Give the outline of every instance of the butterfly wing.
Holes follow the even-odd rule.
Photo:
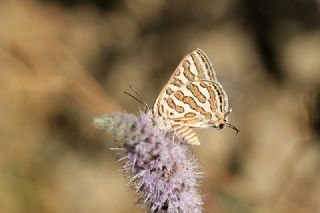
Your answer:
[[[162,104],[167,119],[171,120],[173,124],[178,124],[193,127],[203,128],[212,126],[212,124],[221,118],[228,110],[228,100],[226,95],[222,87],[218,82],[213,82],[200,80],[202,81],[198,81],[190,82],[183,86],[178,90],[172,93]]]
[[[203,51],[199,49],[195,49],[185,56],[181,61],[170,78],[168,82],[164,87],[160,93],[154,105],[153,111],[156,116],[165,116],[164,112],[165,110],[163,104],[169,97],[171,95],[182,87],[190,82],[199,81],[203,80],[212,82],[216,81],[215,71],[207,55]]]
[[[216,79],[215,72],[212,64],[205,53],[201,49],[196,49],[185,56],[181,61],[166,85],[164,86],[154,105],[153,114],[156,117],[160,117],[164,118],[172,123],[172,127],[176,135],[182,137],[190,144],[199,145],[200,143],[198,138],[195,133],[190,127],[211,127],[217,120],[222,118],[228,109],[228,102],[227,97],[222,87]]]

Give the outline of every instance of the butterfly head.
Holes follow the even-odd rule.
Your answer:
[[[219,130],[224,128],[224,127],[227,122],[227,114],[224,114],[220,112],[217,112],[215,115],[217,119],[213,122],[213,127]]]
[[[219,130],[223,129],[225,127],[226,121],[219,121],[221,122],[216,122],[214,125],[214,127],[218,129]]]
[[[238,129],[233,125],[227,122],[228,120],[228,115],[231,111],[232,113],[232,109],[229,110],[225,113],[224,114],[220,112],[216,113],[216,117],[218,118],[216,122],[214,122],[213,126],[219,130],[223,129],[225,126],[231,128],[236,131],[236,134],[238,134],[239,130],[240,129]]]

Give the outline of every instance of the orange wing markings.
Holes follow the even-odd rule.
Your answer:
[[[181,64],[183,64],[184,70],[183,74],[188,80],[189,81],[194,81],[195,79],[195,75],[191,72],[190,67],[190,63],[187,59]]]
[[[211,63],[207,56],[202,50],[198,49],[196,51],[199,55],[202,61],[205,65],[206,71],[207,69],[208,77],[211,79],[209,80],[214,80],[215,76],[214,75],[214,71],[212,67]]]
[[[214,112],[216,111],[218,107],[217,106],[216,99],[216,95],[214,91],[211,87],[208,86],[206,89],[207,89],[209,93],[209,98],[210,96],[209,100],[210,106],[211,111]]]
[[[180,113],[183,113],[184,112],[184,108],[183,107],[178,105],[174,102],[173,98],[168,98],[166,101],[169,107],[175,110]]]
[[[190,96],[186,96],[181,90],[179,90],[173,93],[167,100],[167,102],[169,101],[171,105],[172,106],[168,105],[173,109],[175,109],[175,106],[170,102],[173,102],[172,96],[176,98],[177,100],[181,101],[184,105],[188,105],[191,109],[206,117],[206,119],[207,119],[211,120],[212,116],[212,114],[211,113],[206,111],[204,108],[197,104],[197,103],[194,98],[198,96],[202,103],[205,103],[207,100],[205,96],[201,93],[200,93],[199,88],[194,85],[189,87],[190,89],[190,93],[193,89],[194,93],[191,94],[193,94],[198,92],[201,94],[199,94],[196,96],[195,94],[194,97]],[[193,114],[195,118],[196,113],[192,112],[187,112],[185,116],[187,117],[190,116],[190,118]],[[196,123],[196,121],[188,121],[189,124],[194,123]],[[198,119],[198,123],[199,122],[203,121],[200,119]],[[177,118],[173,117],[171,118],[175,119]]]
[[[172,77],[169,81],[169,83],[175,85],[173,86],[181,87],[183,84],[183,82],[179,79],[175,77]]]
[[[193,51],[190,53],[190,57],[191,56],[197,70],[198,75],[198,79],[204,79],[205,77],[203,68],[198,59],[196,55],[196,53],[197,52]]]
[[[217,93],[218,95],[218,96],[220,103],[220,111],[223,112],[224,107],[225,103],[224,98],[224,93],[221,91],[223,90],[221,86],[217,84],[213,83],[212,85]],[[217,107],[218,109],[218,106]]]
[[[191,83],[186,86],[189,91],[193,94],[193,96],[197,98],[201,103],[205,103],[206,102],[206,98],[201,92],[197,86]]]
[[[184,96],[183,92],[179,91],[176,91],[174,94],[174,95],[178,100],[182,101],[184,97]]]
[[[204,110],[201,106],[197,105],[196,101],[191,97],[187,96],[185,96],[182,100],[184,103],[189,105],[190,107],[191,108],[196,111],[203,115],[208,119],[211,120],[212,116],[211,113],[208,112]]]
[[[183,107],[182,106],[178,106],[178,104],[175,109],[177,112],[182,113],[185,111]]]
[[[176,108],[176,104],[174,102],[172,98],[168,98],[166,101],[169,107],[172,107],[170,108],[175,109]]]
[[[189,112],[185,114],[185,117],[188,118],[192,118],[196,116],[196,114],[191,112]]]

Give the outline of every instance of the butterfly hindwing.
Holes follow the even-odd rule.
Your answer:
[[[224,97],[224,92],[220,84],[212,82],[206,81],[193,81],[195,82],[190,82],[183,86],[178,90],[172,93],[162,104],[165,116],[171,120],[175,123],[187,125],[193,127],[202,127],[207,126],[209,121],[218,119],[216,113],[225,113],[228,107],[228,103]]]

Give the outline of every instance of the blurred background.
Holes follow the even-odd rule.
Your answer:
[[[159,0],[1,0],[0,5],[0,213],[67,212],[85,213],[90,212],[143,212],[136,203],[136,198],[122,174],[114,152],[107,148],[116,146],[112,138],[104,132],[93,127],[91,118],[102,113],[119,112],[139,113],[139,103],[122,93],[133,83],[151,105],[183,56],[194,48],[202,48],[213,61],[218,77],[228,94],[233,111],[229,121],[241,130],[237,136],[232,129],[226,128],[222,130],[208,129],[196,130],[203,144],[192,149],[199,159],[206,176],[200,188],[205,198],[205,212],[236,213],[259,212],[303,213],[320,212],[320,12],[320,0],[281,0],[277,1],[233,0],[181,0],[175,1]]]

